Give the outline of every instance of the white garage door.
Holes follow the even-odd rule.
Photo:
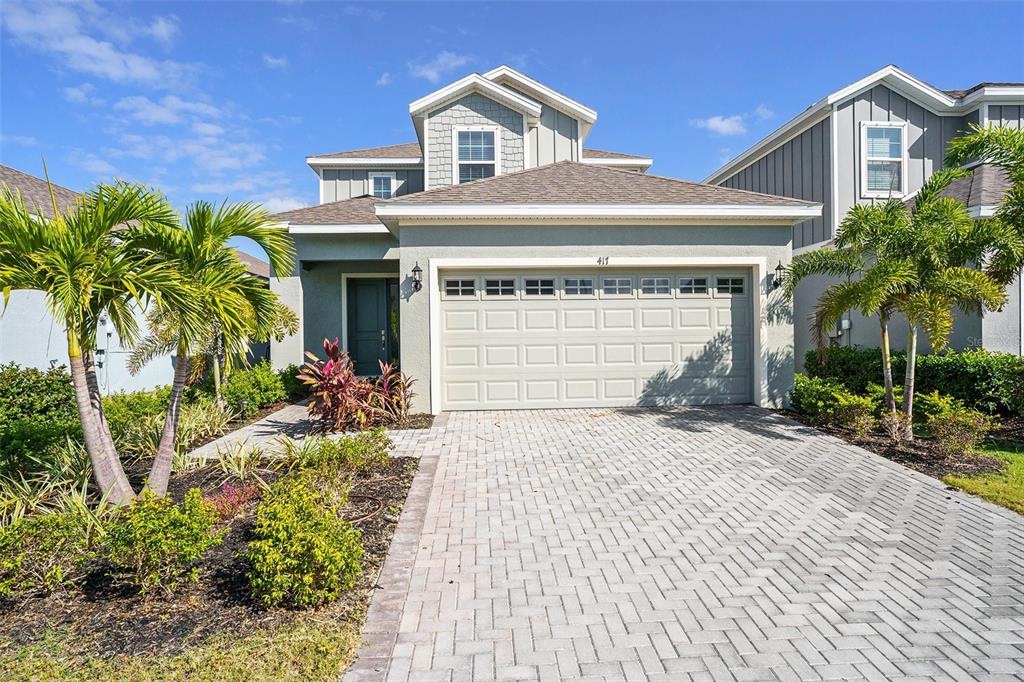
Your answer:
[[[441,377],[443,410],[740,403],[751,402],[752,318],[750,270],[676,269],[672,270],[577,272],[481,272],[445,271],[440,272],[442,331]]]

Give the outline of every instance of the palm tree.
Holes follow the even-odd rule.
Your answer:
[[[4,186],[0,192],[0,285],[6,302],[12,290],[36,290],[44,293],[51,315],[65,327],[71,374],[85,442],[99,488],[113,503],[124,504],[135,496],[119,459],[104,416],[95,365],[95,351],[99,318],[108,317],[122,341],[130,343],[139,336],[135,312],[151,300],[180,307],[186,317],[195,313],[189,300],[180,296],[180,277],[170,266],[138,248],[134,240],[140,231],[167,227],[176,223],[177,217],[163,196],[138,184],[119,182],[112,185],[101,184],[81,197],[77,203],[64,211],[59,210],[50,184],[53,219],[46,219],[39,207],[28,208],[20,194]]]
[[[136,369],[151,358],[171,352],[177,353],[170,402],[157,452],[146,486],[157,494],[165,494],[170,475],[183,391],[195,368],[192,360],[202,361],[218,339],[229,364],[233,357],[244,357],[252,340],[265,339],[278,332],[281,319],[287,317],[277,299],[260,278],[251,275],[227,243],[234,237],[246,237],[257,243],[266,253],[275,272],[290,272],[294,261],[294,247],[286,231],[272,226],[265,212],[253,204],[223,204],[217,208],[207,202],[200,201],[188,207],[183,226],[154,225],[143,231],[139,243],[159,261],[181,273],[189,306],[181,306],[177,300],[161,300],[150,314],[152,332],[136,349],[131,363]],[[190,305],[198,307],[200,316],[190,315]]]

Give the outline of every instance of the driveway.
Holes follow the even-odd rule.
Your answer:
[[[969,496],[863,450],[755,407],[720,407],[670,410],[585,410],[452,413],[441,417],[433,430],[395,433],[400,452],[423,454],[423,461],[368,616],[363,651],[346,679],[443,680],[614,680],[1021,679],[1024,674],[1024,518]]]

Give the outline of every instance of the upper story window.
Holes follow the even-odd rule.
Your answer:
[[[394,197],[395,183],[395,173],[391,172],[372,172],[369,174],[370,190],[372,195],[376,198],[388,199]]]
[[[861,178],[862,196],[872,198],[900,197],[905,193],[906,171],[906,123],[867,122],[862,124],[861,167]]]
[[[456,130],[456,137],[457,154],[456,159],[458,182],[461,183],[484,178],[492,177],[497,174],[497,164],[499,155],[497,147],[496,130]]]

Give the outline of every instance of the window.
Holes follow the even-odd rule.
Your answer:
[[[524,279],[524,294],[532,296],[553,296],[555,291],[554,279]]]
[[[494,130],[460,130],[456,132],[457,138],[457,171],[459,183],[485,178],[492,177],[496,174],[497,164],[496,134]]]
[[[564,293],[568,296],[589,296],[594,294],[594,286],[593,279],[589,278],[568,278],[564,280]]]
[[[515,283],[514,279],[486,279],[484,289],[486,296],[515,296]]]
[[[707,278],[701,277],[679,277],[679,294],[707,294]]]
[[[670,281],[668,277],[643,277],[640,281],[640,290],[643,295],[666,295],[671,293],[670,286]]]
[[[632,282],[631,278],[604,278],[602,282],[602,290],[604,295],[628,295],[632,294]]]
[[[905,171],[905,124],[865,123],[862,130],[862,180],[862,194],[866,197],[879,197],[900,196],[904,193]]]
[[[716,281],[717,292],[720,294],[725,294],[729,295],[736,294],[742,294],[744,290],[744,282],[743,278],[718,277]]]
[[[394,197],[395,173],[379,173],[371,172],[369,175],[371,193],[373,197],[386,199]]]
[[[475,296],[475,283],[473,279],[445,279],[445,294],[448,296]]]

